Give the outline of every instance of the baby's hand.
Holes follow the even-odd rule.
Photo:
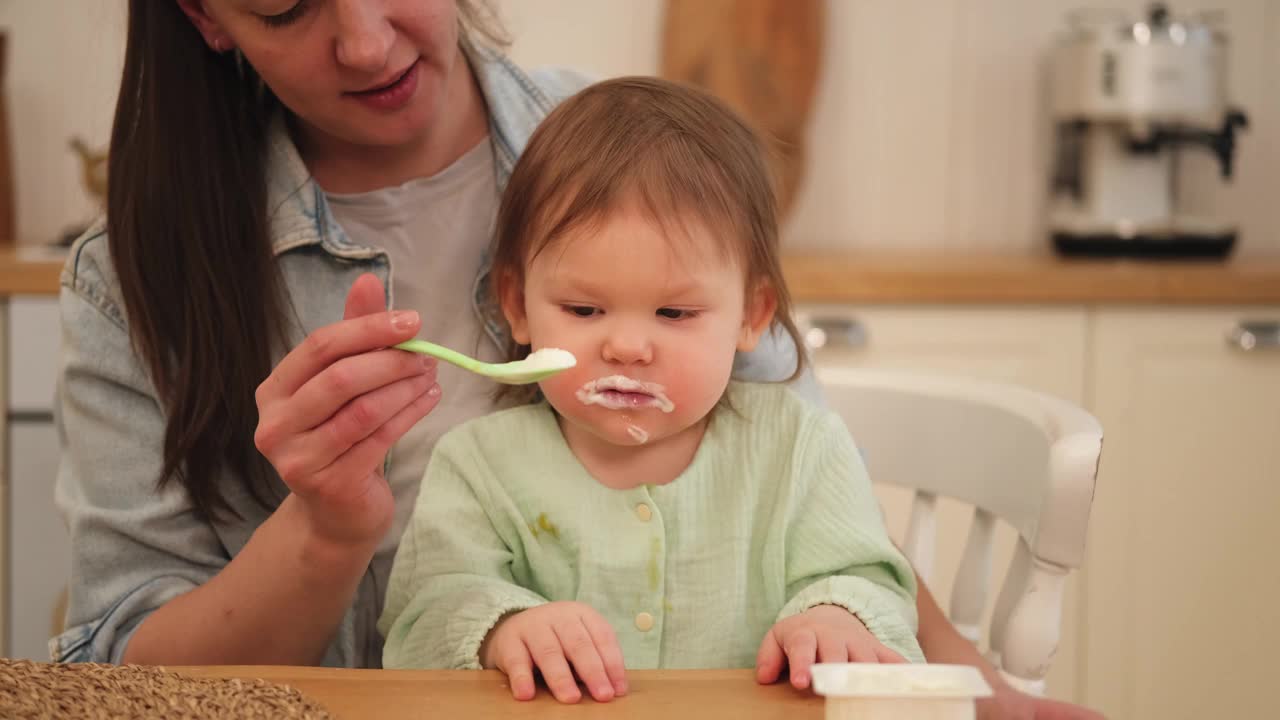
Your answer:
[[[627,692],[624,663],[616,635],[606,620],[592,608],[579,602],[554,602],[515,613],[500,621],[490,632],[479,651],[482,667],[499,669],[507,675],[513,695],[518,700],[531,700],[536,692],[533,670],[536,665],[555,698],[562,703],[577,703],[582,697],[574,677],[574,670],[597,702],[606,702]]]
[[[776,623],[764,638],[757,655],[757,681],[763,684],[775,682],[779,677],[785,662],[790,668],[790,681],[796,689],[808,688],[810,681],[810,668],[816,661],[834,663],[842,662],[897,663],[905,662],[904,658],[878,641],[857,617],[842,607],[831,605],[820,605]]]

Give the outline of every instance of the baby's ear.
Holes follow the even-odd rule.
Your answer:
[[[743,323],[740,333],[737,347],[738,351],[747,352],[755,349],[762,335],[771,326],[777,307],[777,296],[771,283],[766,280],[759,280],[747,293]]]
[[[503,314],[511,330],[512,339],[519,345],[530,345],[530,340],[524,298],[523,280],[514,272],[507,271],[494,278],[497,285],[497,292]]]

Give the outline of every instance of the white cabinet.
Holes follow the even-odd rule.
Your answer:
[[[965,308],[934,306],[875,306],[805,305],[796,314],[803,328],[825,328],[826,346],[817,353],[816,361],[863,367],[931,370],[1018,384],[1083,404],[1087,316],[1085,307],[1038,307]]]
[[[815,364],[926,370],[1018,384],[1083,404],[1088,318],[1085,307],[966,308],[935,306],[871,306],[809,305],[799,308],[797,316],[802,332],[824,346],[813,353]],[[938,545],[934,577],[927,578],[930,590],[946,610],[972,511],[956,502],[938,503]],[[1049,697],[1078,701],[1078,572],[1068,581],[1060,646],[1047,679]],[[902,542],[910,512],[910,494],[901,488],[877,483],[876,490],[895,541]],[[1014,549],[1017,535],[1008,527],[998,528],[993,559],[995,572],[988,597],[995,598]],[[991,620],[989,610],[982,629],[984,641]]]
[[[50,421],[10,418],[8,422],[9,462],[11,482],[8,506],[15,510],[8,519],[8,533],[5,544],[8,549],[8,599],[7,657],[49,661],[48,640],[62,624],[62,614],[65,610],[65,592],[70,574],[70,543],[64,524],[53,503],[53,485],[57,470],[59,446],[56,430]]]
[[[1048,678],[1048,695],[1096,706],[1109,717],[1137,720],[1214,717],[1269,717],[1274,715],[1272,672],[1280,642],[1280,562],[1280,415],[1280,307],[1071,307],[805,306],[798,314],[803,326],[827,345],[815,354],[816,363],[932,370],[1017,383],[1080,403],[1100,418],[1106,436],[1091,520],[1086,563],[1068,588],[1061,647]],[[941,508],[939,574],[929,585],[944,607],[969,515],[956,508]],[[878,486],[895,538],[901,539],[909,511],[905,492]],[[1236,331],[1251,326],[1251,337]]]
[[[48,661],[48,639],[56,625],[70,571],[70,545],[65,526],[54,505],[53,494],[60,446],[51,414],[61,335],[56,297],[14,297],[6,302],[4,433],[4,595],[4,656]]]
[[[1089,405],[1102,422],[1106,437],[1093,513],[1085,574],[1086,655],[1085,699],[1112,717],[1139,720],[1275,717],[1274,674],[1280,631],[1276,602],[1280,597],[1280,386],[1280,347],[1268,347],[1267,324],[1280,322],[1280,307],[1225,309],[1098,310],[1095,314],[1091,355]],[[1261,330],[1252,351],[1227,342],[1227,337],[1240,321],[1261,321]]]

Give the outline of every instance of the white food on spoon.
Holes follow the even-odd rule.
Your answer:
[[[533,352],[522,360],[522,368],[532,371],[540,371],[570,368],[576,366],[576,357],[568,351],[556,348],[543,348]]]

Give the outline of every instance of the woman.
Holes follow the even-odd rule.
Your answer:
[[[392,556],[433,441],[450,426],[493,409],[487,383],[387,347],[418,334],[496,360],[503,331],[486,305],[486,249],[499,191],[536,122],[585,81],[565,73],[524,74],[491,47],[500,39],[482,6],[461,0],[131,0],[125,66],[112,137],[107,220],[76,242],[63,275],[64,364],[59,385],[59,420],[66,440],[56,493],[73,535],[73,583],[66,631],[50,644],[55,660],[176,664],[271,663],[377,667],[382,651],[375,625]],[[922,642],[930,658],[982,662],[935,609],[922,605]],[[740,375],[764,379],[790,375],[794,347],[776,338],[737,364]]]

